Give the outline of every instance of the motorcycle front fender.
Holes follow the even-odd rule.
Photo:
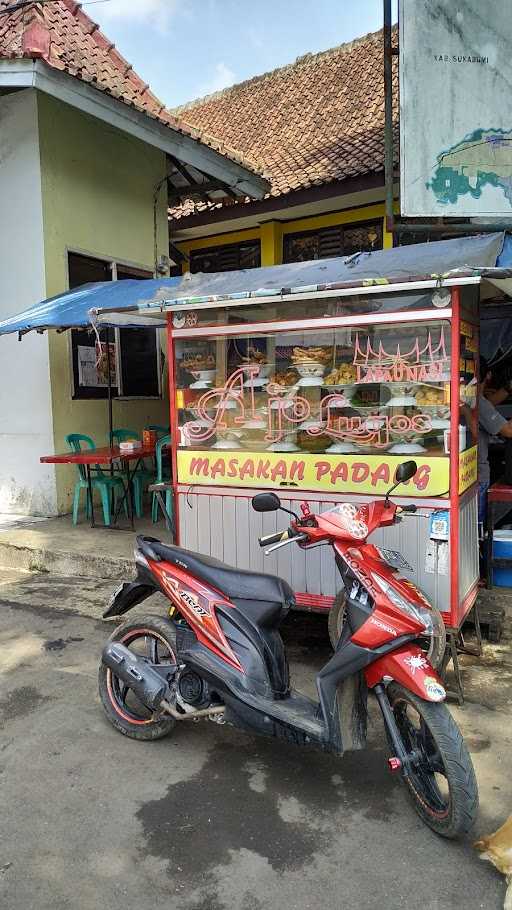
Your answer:
[[[443,702],[446,697],[446,692],[441,679],[421,649],[414,645],[405,645],[395,651],[390,652],[368,666],[364,671],[367,685],[370,689],[381,683],[386,683],[392,679],[416,695],[427,701],[434,702]]]

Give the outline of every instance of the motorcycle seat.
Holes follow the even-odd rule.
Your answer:
[[[138,547],[147,558],[158,561],[165,561],[189,572],[196,578],[215,588],[230,598],[243,601],[264,602],[269,606],[276,605],[290,607],[294,605],[295,599],[293,591],[286,581],[275,576],[262,573],[257,573],[232,567],[217,559],[176,546],[165,544],[151,537],[138,536],[137,541]]]

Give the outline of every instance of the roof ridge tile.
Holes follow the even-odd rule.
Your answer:
[[[341,183],[349,178],[382,173],[384,160],[383,32],[379,30],[318,53],[304,55],[290,64],[174,109],[174,113],[188,123],[217,136],[229,147],[237,147],[244,156],[255,159],[260,168],[270,176],[272,197],[277,197],[313,186]],[[191,203],[172,210],[172,218],[188,217],[215,207]],[[398,59],[393,57],[395,86],[398,70]],[[393,113],[398,123],[398,104]]]
[[[22,52],[24,57],[48,59],[50,52],[51,39],[44,7],[40,2],[34,2],[29,5],[21,8],[23,24],[23,30],[21,42],[22,46]]]
[[[291,73],[301,66],[330,55],[337,56],[341,52],[349,53],[362,44],[377,40],[382,34],[383,30],[379,29],[333,47],[316,52],[308,52],[299,56],[292,62],[257,75],[217,91],[197,98],[171,109],[178,114],[184,111],[201,105],[205,102],[216,100],[229,95],[230,93],[276,76]]]

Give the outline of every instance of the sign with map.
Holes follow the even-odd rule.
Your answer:
[[[510,0],[400,0],[400,173],[401,213],[409,217],[512,217],[512,10]]]

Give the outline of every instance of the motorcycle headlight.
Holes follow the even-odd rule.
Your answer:
[[[372,578],[396,607],[422,625],[425,629],[420,635],[429,639],[429,645],[427,653],[427,657],[435,669],[439,667],[444,656],[446,645],[446,632],[443,619],[439,610],[432,605],[428,608],[413,604],[404,598],[387,582],[379,576],[372,573]]]

